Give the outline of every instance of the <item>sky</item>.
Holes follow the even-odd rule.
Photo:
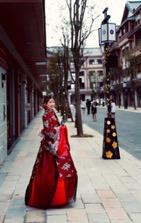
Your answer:
[[[45,0],[46,20],[46,29],[47,43],[47,47],[52,46],[57,46],[61,45],[60,40],[62,37],[61,27],[63,18],[67,18],[67,14],[68,10],[66,6],[66,1],[64,0],[54,0],[56,1],[50,0]],[[102,12],[105,8],[106,7],[108,7],[108,13],[111,17],[109,21],[109,22],[116,23],[116,25],[120,25],[125,5],[127,1],[128,0],[88,0],[88,5],[93,6],[95,2],[94,12],[95,14],[100,15],[95,21],[93,27],[95,31],[91,34],[87,40],[86,45],[86,47],[99,47],[98,42],[98,31],[97,31],[100,26],[104,16]]]

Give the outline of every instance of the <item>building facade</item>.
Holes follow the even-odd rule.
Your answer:
[[[83,56],[84,54],[84,62],[80,70],[80,78],[79,76],[80,82],[80,96],[82,101],[86,101],[88,99],[92,100],[93,99],[101,99],[104,97],[103,90],[103,72],[104,74],[102,59],[102,53],[100,48],[85,48],[84,51]],[[74,84],[71,84],[71,88],[69,91],[70,103],[75,103],[74,86]],[[75,80],[75,74],[73,62],[71,64],[71,72]]]
[[[45,79],[40,75],[47,74],[46,55],[46,45],[45,22],[45,4],[44,0],[40,1],[39,0],[33,1],[14,0],[8,1],[1,0],[0,3],[0,52],[0,165],[15,146],[14,145],[21,134],[40,109],[40,105],[42,98],[42,92],[46,90],[46,86]]]
[[[125,107],[126,108],[129,106],[136,108],[141,106],[141,1],[130,1],[126,3],[121,23],[117,30],[117,42],[111,45],[111,66],[112,86],[112,92],[117,104]]]

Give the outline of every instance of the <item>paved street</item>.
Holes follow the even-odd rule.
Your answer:
[[[123,110],[118,109],[116,113],[116,122],[118,137],[119,145],[124,149],[133,155],[137,158],[141,160],[141,110],[134,111],[133,109]],[[86,115],[86,111],[85,114],[85,116],[83,116],[83,121],[88,124],[91,128],[93,128],[99,132],[99,133],[103,134],[104,123],[104,119],[106,114],[106,108],[100,107],[98,107],[98,111],[97,115],[98,121],[93,123],[91,115]]]
[[[141,161],[140,161],[120,148],[121,156],[121,160],[104,160],[101,158],[102,150],[102,140],[103,136],[91,128],[84,124],[84,129],[85,133],[95,136],[91,138],[70,138],[71,150],[72,154],[78,173],[79,179],[76,205],[59,209],[42,210],[26,207],[24,204],[24,195],[27,184],[29,180],[33,164],[34,163],[39,146],[40,138],[38,134],[41,128],[41,113],[39,113],[29,126],[23,133],[19,141],[16,145],[12,153],[8,157],[0,169],[0,223],[141,223],[141,182],[140,178],[141,174]],[[69,134],[70,136],[77,133],[74,127],[74,123],[68,122]]]

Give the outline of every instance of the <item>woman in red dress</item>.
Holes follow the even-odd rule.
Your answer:
[[[59,207],[64,206],[75,201],[76,197],[77,183],[77,174],[70,152],[70,146],[69,146],[67,129],[65,125],[60,125],[60,124],[54,110],[55,104],[54,99],[50,96],[46,96],[44,100],[44,107],[45,111],[43,117],[43,129],[41,130],[42,138],[38,154],[35,163],[33,167],[32,174],[28,185],[26,190],[25,199],[25,204],[29,206],[44,209],[55,207]]]

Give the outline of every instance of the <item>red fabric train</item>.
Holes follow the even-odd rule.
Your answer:
[[[66,126],[60,126],[58,120],[53,111],[44,113],[43,119],[44,127],[42,131],[43,137],[32,172],[30,180],[26,190],[25,199],[25,204],[29,206],[44,209],[55,207],[65,206],[71,202],[75,201],[76,197],[77,183],[77,174],[70,152],[70,148],[68,140],[68,135]]]

